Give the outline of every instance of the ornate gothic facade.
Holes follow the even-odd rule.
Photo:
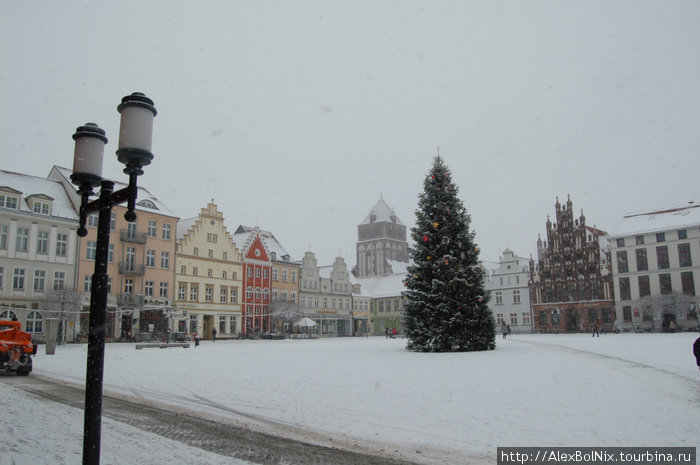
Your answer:
[[[583,211],[578,219],[574,219],[571,199],[567,199],[566,204],[562,206],[557,198],[555,206],[556,214],[556,223],[552,223],[548,217],[546,225],[547,231],[547,242],[538,237],[538,261],[530,260],[530,293],[532,304],[535,332],[546,333],[591,331],[594,327],[611,331],[615,316],[610,263],[607,235],[604,231],[586,225]]]

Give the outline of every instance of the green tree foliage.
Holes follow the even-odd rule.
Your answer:
[[[424,180],[424,192],[420,194],[416,225],[412,230],[413,246],[410,251],[412,265],[408,267],[404,295],[407,299],[403,314],[403,326],[410,350],[426,352],[470,351],[495,349],[495,327],[493,315],[488,306],[488,294],[484,289],[484,271],[478,261],[479,250],[474,240],[474,233],[470,231],[470,217],[458,196],[458,188],[452,183],[451,174],[441,158],[437,156],[430,172]]]

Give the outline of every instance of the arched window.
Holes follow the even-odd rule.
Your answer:
[[[32,333],[38,333],[43,331],[43,318],[41,314],[37,311],[33,311],[28,315],[27,320],[26,327],[26,331]]]
[[[11,310],[5,310],[0,313],[0,320],[8,320],[17,321],[17,317],[15,312]]]

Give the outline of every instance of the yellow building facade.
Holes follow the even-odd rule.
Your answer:
[[[208,203],[197,217],[181,220],[177,225],[177,237],[175,259],[175,277],[176,285],[172,331],[183,333],[196,333],[200,339],[223,338],[237,337],[241,330],[242,256],[225,227],[223,215],[214,203]]]

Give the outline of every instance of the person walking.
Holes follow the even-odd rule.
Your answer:
[[[191,338],[192,338],[195,344],[195,346],[196,348],[199,344],[199,339],[196,332],[194,330],[191,334]]]
[[[502,338],[505,339],[506,339],[507,335],[507,327],[505,322],[503,322],[502,325]]]
[[[212,339],[214,343],[216,340],[217,332],[216,328],[213,328],[212,331]]]
[[[593,325],[592,330],[592,337],[598,336],[599,337],[598,325],[597,322]]]
[[[695,340],[695,341],[693,345],[693,352],[696,359],[696,362],[699,369],[700,369],[700,337]]]

